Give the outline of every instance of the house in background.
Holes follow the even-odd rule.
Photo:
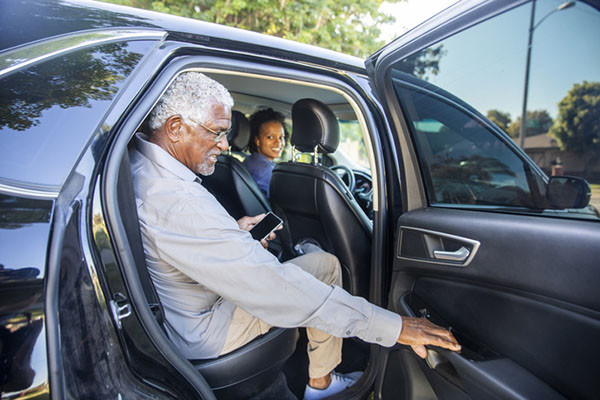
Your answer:
[[[557,140],[545,133],[524,138],[524,150],[535,163],[549,175],[569,175],[582,177],[591,183],[600,183],[600,152],[594,151],[589,151],[582,154],[574,152],[559,150]]]

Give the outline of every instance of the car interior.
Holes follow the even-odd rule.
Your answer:
[[[284,228],[269,248],[282,262],[301,254],[298,246],[308,242],[338,256],[342,265],[344,288],[353,294],[368,298],[370,279],[373,188],[368,164],[358,165],[338,147],[341,141],[351,141],[340,133],[340,124],[349,123],[359,128],[360,135],[365,135],[364,122],[359,123],[360,111],[340,89],[275,78],[250,76],[225,72],[202,71],[229,89],[235,101],[231,132],[228,136],[231,149],[218,157],[214,175],[201,177],[202,183],[221,203],[234,218],[273,211],[284,220]],[[200,372],[218,398],[250,398],[268,389],[275,382],[281,382],[281,377],[295,396],[301,399],[307,379],[306,337],[303,329],[274,329],[235,351],[211,360],[189,360],[195,369]],[[143,311],[157,323],[148,333],[166,338],[164,314],[145,263],[127,150],[121,158],[117,184],[118,214],[112,220],[122,226],[132,258],[122,255],[123,270],[129,269],[128,282],[142,294],[148,307]],[[277,160],[271,183],[271,195],[268,199],[254,181],[241,161],[248,153],[249,127],[247,116],[267,106],[286,115],[291,138],[281,160]],[[370,346],[356,339],[345,339],[343,350],[343,362],[336,370],[343,372],[367,369]],[[352,146],[364,148],[364,137],[353,141]],[[143,120],[138,123],[138,132],[147,129],[147,123]]]
[[[207,74],[229,89],[235,101],[231,145],[231,152],[220,157],[213,176],[202,177],[202,181],[234,218],[273,211],[285,221],[284,228],[275,245],[282,262],[298,255],[295,246],[308,241],[337,256],[342,264],[345,288],[353,294],[368,297],[370,253],[372,227],[370,201],[358,203],[358,193],[362,194],[366,186],[371,188],[371,177],[368,169],[347,165],[342,150],[337,151],[341,140],[339,121],[357,120],[358,111],[353,108],[343,93],[329,89],[285,81],[227,74]],[[284,114],[291,128],[290,151],[284,153],[273,171],[270,199],[266,199],[238,158],[248,154],[247,145],[249,138],[247,118],[254,112],[269,107]],[[355,144],[364,147],[364,139]],[[373,196],[372,189],[366,196]],[[359,186],[355,183],[359,174]]]

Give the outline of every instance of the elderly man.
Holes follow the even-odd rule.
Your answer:
[[[402,317],[349,294],[341,288],[340,264],[335,257],[325,252],[310,253],[282,264],[257,241],[248,232],[262,217],[245,217],[236,222],[201,184],[197,175],[209,175],[213,173],[217,155],[229,147],[225,134],[230,127],[233,101],[227,90],[220,84],[197,72],[185,72],[177,77],[150,114],[151,134],[147,137],[137,133],[130,157],[147,266],[165,310],[168,334],[178,348],[190,359],[213,358],[238,348],[273,327],[306,327],[308,336],[309,380],[305,393],[307,399],[322,398],[345,389],[356,381],[357,374],[340,375],[332,372],[341,361],[342,337],[358,337],[367,342],[390,346],[397,342],[409,345],[422,357],[426,355],[425,343],[456,350],[460,347],[450,332],[421,319]]]

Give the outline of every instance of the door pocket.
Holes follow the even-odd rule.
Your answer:
[[[450,324],[431,309],[417,296],[412,293],[407,293],[400,298],[399,308],[404,315],[413,316],[421,316],[437,324],[451,329],[462,348],[458,353],[433,346],[427,346],[427,356],[425,361],[429,368],[461,391],[468,394],[472,398],[486,398],[517,399],[532,398],[564,400],[564,397],[543,381],[525,369],[509,358],[503,357],[483,344],[477,343],[461,332],[451,328]]]
[[[474,361],[480,361],[496,359],[501,357],[498,353],[494,351],[487,346],[471,338],[467,333],[456,329],[447,321],[436,312],[433,308],[428,305],[419,297],[413,293],[407,293],[400,299],[400,309],[408,315],[422,317],[426,318],[435,324],[451,330],[451,331],[462,347],[460,354],[469,360]]]

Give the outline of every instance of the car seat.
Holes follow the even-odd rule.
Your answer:
[[[372,224],[347,187],[336,173],[318,163],[318,153],[327,154],[335,151],[339,143],[339,128],[337,119],[332,111],[324,104],[314,99],[301,99],[292,106],[293,133],[291,139],[291,144],[295,150],[313,153],[313,164],[292,161],[279,163],[274,169],[270,187],[271,202],[277,212],[283,213],[293,244],[309,240],[317,242],[321,248],[336,255],[342,264],[344,287],[353,294],[367,297],[369,289]]]
[[[275,380],[285,362],[294,352],[298,335],[298,329],[290,329],[275,328],[240,348],[227,354],[214,359],[204,360],[190,360],[194,367],[205,379],[219,399],[246,399],[259,393],[271,385]],[[122,223],[129,245],[129,249],[120,249],[131,252],[135,265],[135,273],[132,275],[138,278],[147,303],[159,325],[163,327],[164,320],[164,313],[153,283],[146,266],[133,188],[133,184],[128,153],[126,150],[120,165],[117,187],[117,201],[120,217],[116,219]],[[164,327],[162,333],[166,335]]]

